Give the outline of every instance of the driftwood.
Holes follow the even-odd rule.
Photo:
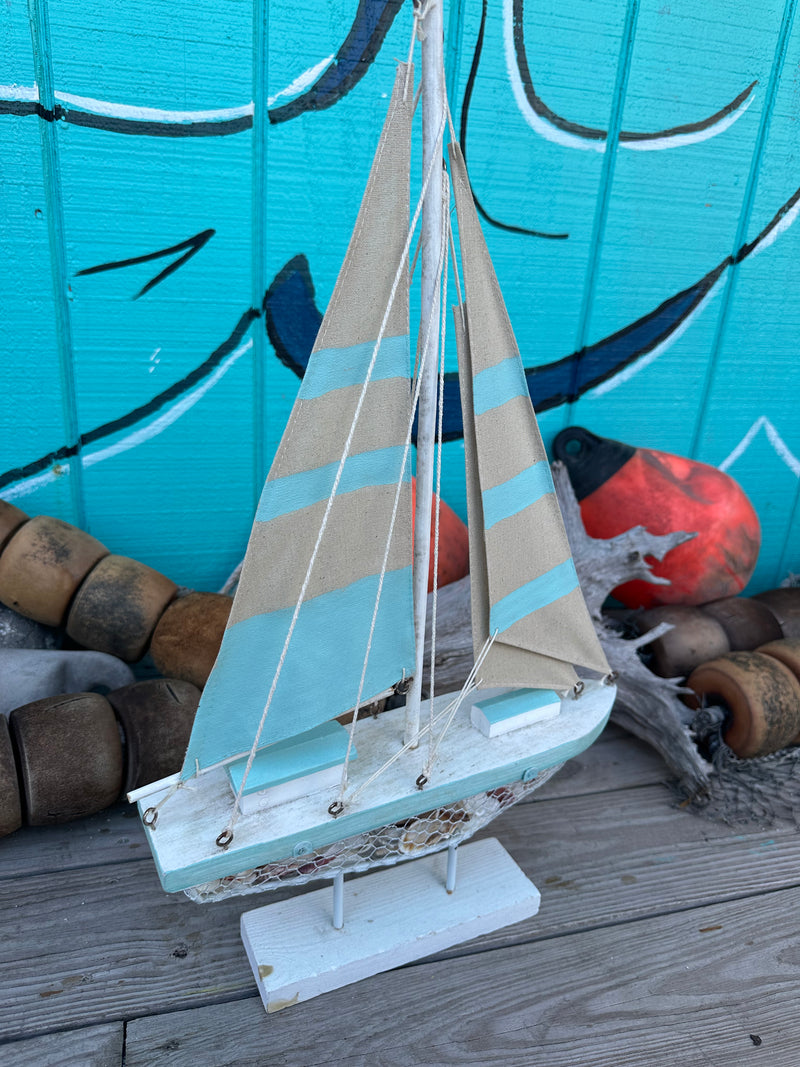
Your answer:
[[[610,666],[618,673],[618,694],[611,718],[660,752],[670,770],[677,776],[681,794],[697,798],[708,793],[710,766],[700,755],[683,720],[687,710],[678,697],[684,691],[677,681],[654,676],[641,661],[636,650],[670,628],[666,623],[635,639],[625,639],[601,613],[602,606],[612,588],[636,578],[657,584],[668,584],[668,580],[652,575],[644,556],[662,559],[670,549],[697,535],[681,532],[655,536],[639,525],[612,539],[592,539],[584,529],[578,505],[564,465],[557,462],[552,465],[555,485],[582,590]],[[439,692],[461,686],[473,663],[470,609],[469,576],[439,591],[434,685]],[[426,660],[430,651],[430,611],[428,612],[429,628],[426,638]]]

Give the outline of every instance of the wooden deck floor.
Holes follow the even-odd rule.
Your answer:
[[[666,770],[651,751],[612,726],[588,752],[570,764],[529,802],[512,809],[489,827],[542,890],[541,913],[529,921],[268,1017],[261,1006],[238,935],[239,913],[264,902],[263,896],[203,907],[161,891],[134,809],[125,806],[62,828],[22,831],[0,843],[0,904],[4,918],[0,971],[0,1064],[60,1067],[278,1065],[449,1065],[574,1067],[800,1065],[800,1025],[796,1019],[800,989],[800,835],[789,826],[743,832],[677,810],[663,782]]]

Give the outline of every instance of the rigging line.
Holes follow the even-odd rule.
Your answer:
[[[240,805],[245,785],[254,761],[260,739],[304,600],[318,553],[352,442],[367,390],[389,319],[394,300],[405,268],[412,238],[418,222],[436,158],[441,152],[435,152],[432,157],[398,265],[387,305],[373,350],[331,491],[301,589],[298,598],[263,712],[260,720],[237,793],[229,823],[216,840],[223,843],[220,847],[227,847],[232,839],[234,826],[240,814]],[[445,121],[444,116],[437,135],[436,146],[440,146],[444,133]]]
[[[480,682],[477,678],[477,674],[484,662],[497,636],[498,631],[487,638],[476,660],[468,678],[470,685],[469,693],[466,689],[466,685],[455,701],[451,704],[452,709],[433,747],[432,753],[423,771],[424,777],[429,778],[432,771],[433,762],[438,754],[438,750],[445,735],[466,698],[477,689]]]
[[[394,502],[371,623],[353,717],[350,726],[348,743],[343,766],[339,792],[336,803],[342,804],[347,782],[348,769],[361,705],[361,701],[382,591],[392,537],[395,528],[403,477],[410,449],[415,411],[418,403],[422,382],[422,372],[429,349],[433,317],[432,308],[428,318],[424,343],[420,359],[419,369],[416,377],[400,473],[396,485]],[[444,222],[436,279],[437,285],[444,270],[446,243],[444,239]]]
[[[418,745],[423,736],[427,734],[430,727],[426,724],[408,741],[403,744],[396,752],[348,797],[348,803],[352,803],[355,799],[406,752]],[[468,678],[457,697],[446,706],[434,719],[435,726],[441,719],[450,713],[453,705],[458,700],[462,701],[474,692],[476,687]]]
[[[444,373],[447,309],[447,292],[448,278],[446,254],[450,246],[450,216],[449,212],[450,192],[449,178],[445,170],[443,177],[442,198],[442,232],[441,241],[443,269],[440,275],[442,290],[440,309],[440,342],[437,409],[437,455],[435,505],[432,604],[429,702],[429,717],[432,724],[435,687],[435,670],[436,634],[438,607],[438,573],[440,538],[442,437],[444,393]],[[429,734],[429,763],[432,758],[433,734],[432,728]]]

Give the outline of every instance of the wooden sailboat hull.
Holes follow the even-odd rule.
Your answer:
[[[362,790],[337,819],[327,814],[332,795],[318,792],[238,818],[232,843],[224,850],[215,841],[230,819],[234,799],[225,770],[219,767],[190,781],[162,803],[156,827],[147,831],[161,883],[167,892],[179,891],[270,863],[292,862],[351,837],[406,820],[514,782],[527,781],[580,753],[596,739],[607,721],[616,693],[615,687],[590,680],[579,698],[566,697],[558,717],[488,739],[470,723],[471,704],[487,695],[483,691],[464,701],[449,729],[447,751],[443,751],[424,790],[415,786],[427,756],[427,740],[416,749],[404,752],[381,776]],[[358,759],[351,764],[348,791],[354,793],[391,752],[401,748],[406,709],[399,708],[359,724]],[[166,797],[166,790],[139,801],[142,812]],[[453,694],[434,699],[434,715],[445,708]],[[443,833],[439,847],[446,847],[449,839]]]

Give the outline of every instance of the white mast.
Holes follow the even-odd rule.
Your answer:
[[[434,163],[423,207],[421,238],[421,324],[420,343],[424,343],[425,334],[429,331],[429,340],[420,392],[417,435],[416,506],[414,537],[414,594],[417,649],[415,674],[407,703],[405,742],[409,742],[419,729],[430,546],[436,417],[437,370],[439,343],[440,293],[439,266],[441,255],[442,211],[442,167]],[[427,175],[432,158],[443,153],[439,138],[444,110],[443,21],[442,0],[427,0],[422,21],[421,68],[423,139],[423,174]]]

